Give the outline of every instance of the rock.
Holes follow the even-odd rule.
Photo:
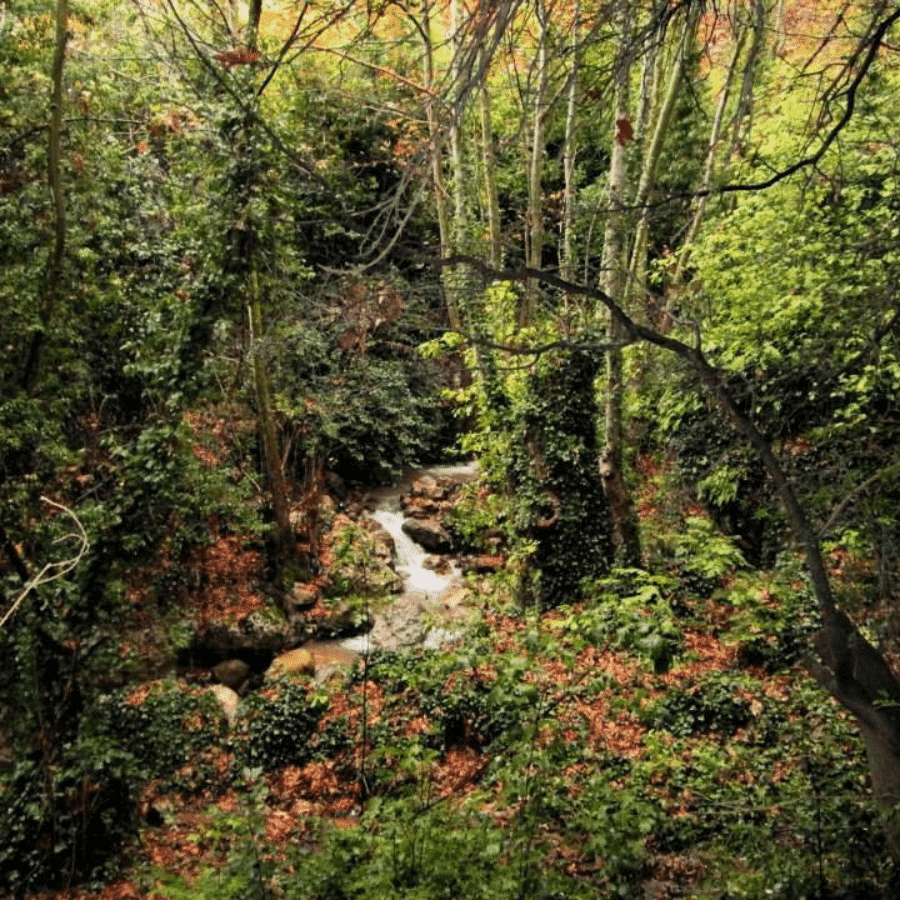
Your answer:
[[[229,723],[233,725],[236,719],[239,700],[239,696],[237,692],[224,684],[214,684],[209,689],[219,703]]]
[[[341,602],[337,602],[333,607],[326,618],[318,621],[318,631],[322,636],[338,637],[355,635],[367,630],[371,623],[366,620],[365,613],[358,605]]]
[[[412,483],[410,493],[415,496],[434,497],[436,491],[438,487],[437,480],[432,476],[426,474],[415,479]]]
[[[289,612],[294,613],[302,612],[314,607],[319,598],[318,590],[306,584],[298,584],[293,586],[288,595]]]
[[[435,572],[440,575],[446,575],[451,571],[452,565],[450,561],[447,557],[438,555],[427,555],[422,562],[422,566]]]
[[[306,649],[300,648],[282,654],[275,658],[266,673],[266,678],[272,678],[281,675],[303,675],[311,677],[315,675],[315,661],[313,655]]]
[[[489,554],[478,554],[462,557],[459,562],[461,571],[465,574],[473,573],[480,574],[485,574],[500,571],[504,568],[506,560],[504,556],[497,554],[493,555]]]
[[[438,519],[432,517],[423,519],[417,518],[408,518],[403,521],[402,530],[414,541],[431,553],[442,553],[449,552],[452,548],[452,540]]]
[[[241,659],[228,659],[216,665],[212,670],[213,676],[218,683],[239,692],[245,684],[250,672],[250,666]]]
[[[203,627],[195,634],[188,647],[179,652],[178,661],[180,668],[211,668],[221,662],[231,659],[240,659],[246,662],[253,671],[260,672],[265,670],[275,655],[286,646],[297,642],[292,626],[285,619],[254,615],[237,624],[214,622]]]
[[[362,521],[362,526],[370,537],[374,547],[375,559],[384,566],[392,566],[396,556],[396,547],[394,539],[384,526],[374,519],[367,518]]]

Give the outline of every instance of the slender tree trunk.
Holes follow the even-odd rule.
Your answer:
[[[703,173],[700,188],[700,194],[679,252],[673,280],[676,285],[681,281],[684,269],[688,262],[694,241],[704,218],[709,199],[708,195],[715,173],[716,156],[723,129],[726,111],[748,31],[745,27],[739,31],[736,37],[733,55],[718,99],[711,126],[705,156]]]
[[[48,181],[53,207],[53,235],[45,270],[41,293],[38,325],[31,338],[21,379],[22,388],[29,393],[33,391],[37,378],[43,346],[55,312],[62,289],[62,272],[66,248],[67,226],[65,195],[61,169],[65,58],[68,35],[68,0],[57,0],[55,15],[55,43],[51,74],[52,87],[48,133],[48,152],[47,161]]]
[[[531,268],[540,269],[542,264],[544,240],[543,201],[542,185],[544,168],[546,119],[548,108],[549,57],[548,52],[549,16],[543,0],[536,0],[536,14],[540,30],[535,73],[530,160],[528,171],[528,204],[526,218],[526,264]],[[524,327],[530,324],[533,318],[537,289],[536,283],[530,282],[526,286],[518,316],[519,325]]]
[[[646,261],[650,214],[647,204],[656,179],[656,175],[664,144],[683,81],[685,68],[692,48],[699,20],[700,5],[694,5],[688,12],[680,44],[673,65],[665,95],[659,110],[655,115],[652,136],[644,151],[641,174],[633,206],[642,211],[633,241],[629,271],[629,292],[643,293],[646,280]]]
[[[726,159],[730,160],[736,154],[741,152],[749,137],[752,124],[754,90],[765,47],[767,10],[765,0],[752,0],[753,29],[753,38],[746,58],[742,75],[742,81],[737,110],[735,111],[732,143]],[[780,14],[783,18],[784,11],[782,7]],[[780,33],[776,25],[776,36]]]
[[[264,348],[264,335],[262,321],[262,305],[256,269],[252,266],[249,276],[247,309],[250,337],[250,347],[255,394],[258,410],[258,424],[262,449],[263,468],[272,503],[274,523],[274,558],[275,580],[281,588],[287,586],[281,584],[294,547],[293,532],[290,520],[287,485],[282,465]]]
[[[432,38],[431,7],[427,0],[422,7],[422,17],[420,31],[423,44],[423,81],[426,95],[425,110],[429,136],[432,182],[440,246],[440,257],[445,258],[452,254],[453,240],[449,195],[444,175],[443,155],[445,140],[444,130],[438,113],[435,76],[434,48]],[[462,326],[453,272],[443,272],[442,279],[445,307],[449,326],[453,329],[458,329]]]
[[[484,199],[488,228],[489,259],[494,267],[502,266],[502,243],[501,224],[496,169],[496,158],[493,139],[491,101],[488,86],[483,82],[479,90],[480,133]]]
[[[263,316],[263,303],[257,266],[257,241],[249,242],[248,259],[241,261],[247,266],[246,279],[247,313],[255,397],[258,409],[258,425],[262,450],[263,468],[271,500],[274,522],[273,558],[274,580],[280,589],[288,586],[284,583],[295,544],[290,518],[287,483],[284,475],[265,351]],[[248,13],[247,45],[250,50],[256,49],[262,5],[261,0],[251,0]],[[253,121],[249,115],[245,121],[245,139],[249,148]]]
[[[579,35],[581,12],[580,0],[575,0],[569,49],[571,60],[567,98],[567,107],[563,156],[564,186],[564,203],[562,229],[562,249],[560,271],[566,280],[574,280],[576,266],[574,243],[575,198],[576,193],[575,170],[577,151],[577,119],[580,72]]]
[[[454,105],[448,123],[453,208],[452,227],[453,250],[459,252],[468,252],[466,245],[470,224],[470,216],[467,189],[467,182],[462,134],[462,121],[466,105],[461,101],[464,90],[463,80],[466,74],[462,69],[462,0],[451,0],[451,49],[450,78],[452,89],[459,99]]]
[[[623,306],[627,287],[625,257],[626,231],[628,224],[624,209],[625,194],[627,186],[627,149],[632,136],[630,117],[630,79],[632,62],[630,2],[620,0],[617,14],[620,36],[614,70],[615,118],[610,162],[607,219],[603,243],[601,285],[603,292]],[[600,463],[600,467],[611,523],[613,548],[617,559],[630,565],[639,564],[641,556],[640,540],[633,508],[623,475],[623,363],[621,350],[614,348],[607,352],[605,419],[605,445]],[[622,339],[619,321],[612,316],[609,327],[611,341]]]

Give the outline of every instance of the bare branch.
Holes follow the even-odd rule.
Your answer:
[[[69,516],[75,524],[77,531],[69,533],[57,539],[54,543],[59,543],[72,539],[78,540],[78,547],[75,555],[60,561],[45,564],[39,573],[28,581],[9,609],[0,621],[0,631],[13,615],[21,604],[32,591],[39,586],[62,578],[76,567],[87,551],[90,545],[84,528],[77,516],[70,508],[42,496],[41,500]]]

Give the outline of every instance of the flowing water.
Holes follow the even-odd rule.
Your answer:
[[[398,484],[371,492],[370,499],[374,508],[370,515],[392,536],[395,546],[397,572],[403,579],[403,590],[385,611],[375,614],[372,628],[368,633],[339,642],[342,648],[361,654],[377,648],[395,649],[399,647],[417,645],[437,648],[459,636],[460,612],[454,590],[462,582],[455,566],[449,565],[442,574],[425,565],[427,559],[434,560],[436,555],[428,553],[401,529],[405,518],[401,508],[401,498],[409,492],[413,482],[422,476],[447,477],[463,482],[473,478],[476,471],[475,464],[436,466],[409,472]]]
[[[372,628],[365,634],[348,639],[315,641],[305,645],[315,659],[318,679],[325,680],[334,668],[351,664],[360,656],[379,648],[392,649],[408,646],[440,647],[458,638],[468,617],[461,577],[455,566],[448,565],[441,574],[424,564],[427,558],[435,559],[436,554],[429,554],[401,529],[405,518],[401,508],[401,498],[410,492],[413,482],[424,475],[438,478],[444,476],[460,482],[470,481],[476,474],[476,464],[435,466],[408,472],[397,484],[373,490],[369,496],[370,516],[392,536],[395,547],[395,567],[403,582],[403,590],[385,609],[374,614]]]

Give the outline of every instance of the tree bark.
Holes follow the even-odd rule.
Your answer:
[[[620,33],[614,72],[614,133],[611,146],[607,218],[603,244],[601,281],[602,291],[620,305],[624,305],[627,288],[625,256],[626,232],[628,224],[624,209],[627,184],[627,148],[632,136],[630,122],[630,81],[632,61],[630,3],[626,0],[621,0],[617,13]],[[624,392],[622,351],[615,347],[607,352],[605,416],[605,444],[599,465],[610,517],[614,551],[617,559],[628,565],[638,565],[642,556],[636,519],[623,472],[623,398]],[[610,341],[615,344],[622,338],[621,323],[612,315],[609,324]]]
[[[581,19],[581,7],[580,0],[575,0],[571,30],[569,49],[571,60],[568,89],[563,158],[564,184],[564,205],[562,229],[562,248],[560,270],[564,278],[574,281],[575,273],[574,227],[575,211],[575,168],[577,152],[577,121],[580,68],[580,58],[578,36]]]
[[[434,48],[432,39],[431,6],[428,0],[422,6],[422,20],[417,24],[422,40],[423,64],[423,83],[425,90],[425,111],[428,128],[432,183],[441,254],[445,256],[452,252],[453,240],[449,195],[444,175],[443,156],[445,137],[438,113],[435,77]],[[462,326],[458,298],[454,282],[454,272],[444,272],[441,278],[448,323],[451,329],[458,329]]]
[[[543,203],[543,176],[546,147],[546,119],[548,112],[549,56],[548,51],[549,27],[549,14],[542,0],[536,0],[536,16],[540,30],[534,75],[536,81],[534,90],[530,158],[528,172],[528,201],[526,217],[526,264],[535,269],[542,269],[544,238]],[[526,328],[533,321],[537,289],[537,282],[531,281],[526,283],[524,293],[518,313],[518,325]]]
[[[502,243],[501,224],[496,169],[496,157],[493,140],[491,100],[487,83],[482,83],[479,92],[480,133],[483,176],[484,205],[486,209],[488,228],[489,258],[492,266],[499,267],[502,263]]]
[[[57,0],[55,15],[55,43],[51,74],[52,87],[48,133],[47,172],[53,210],[53,235],[44,275],[39,308],[39,321],[30,341],[20,385],[29,394],[33,392],[40,366],[40,359],[47,334],[57,307],[62,287],[62,272],[66,248],[67,226],[65,195],[61,169],[65,55],[68,37],[68,0]]]
[[[694,5],[689,9],[664,98],[658,111],[651,117],[654,124],[651,138],[644,151],[640,178],[632,206],[641,211],[633,242],[629,270],[629,292],[644,294],[646,280],[646,262],[650,215],[647,204],[656,179],[656,174],[677,99],[683,83],[684,72],[699,22],[699,5]]]

